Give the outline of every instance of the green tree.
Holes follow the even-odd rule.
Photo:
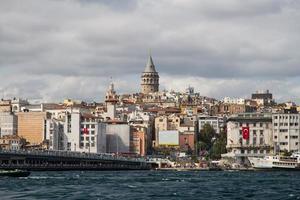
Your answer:
[[[219,135],[217,135],[216,139],[210,151],[210,158],[215,159],[219,159],[221,158],[221,154],[223,154],[227,152],[226,147],[227,140],[227,136],[226,132],[222,131]]]
[[[211,148],[213,144],[214,140],[212,140],[216,137],[216,133],[212,126],[209,124],[205,124],[201,130],[200,130],[198,146],[199,148],[199,150],[204,150],[209,151]]]

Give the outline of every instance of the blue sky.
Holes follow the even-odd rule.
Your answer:
[[[0,1],[0,96],[7,98],[15,96],[46,101],[61,101],[65,98],[102,101],[111,76],[115,82],[118,93],[138,92],[141,74],[147,61],[148,53],[150,48],[157,70],[160,74],[161,89],[173,89],[182,91],[190,85],[203,95],[219,98],[226,96],[249,98],[251,93],[261,89],[270,89],[277,101],[294,101],[300,104],[300,24],[300,2],[295,0],[224,0],[220,1],[204,0],[124,0],[120,1],[110,0],[97,1],[93,0],[25,0]]]

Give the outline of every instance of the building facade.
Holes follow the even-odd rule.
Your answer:
[[[66,116],[64,127],[64,149],[68,151],[86,152],[93,153],[106,153],[106,124],[99,121],[99,119],[90,114],[81,113],[79,108],[74,110],[69,110]]]
[[[274,148],[273,141],[272,118],[272,113],[242,113],[235,115],[229,117],[227,123],[227,146],[226,146],[228,153],[221,156],[234,158],[239,163],[247,163],[248,161],[247,157],[250,156],[262,157],[273,152]],[[244,137],[243,129],[248,129],[248,136]]]
[[[272,115],[273,127],[273,135],[274,143],[276,151],[283,151],[285,150],[291,152],[299,151],[300,149],[300,115],[297,113],[276,113]]]
[[[17,133],[18,118],[17,117],[14,113],[8,112],[0,112],[0,136],[9,135],[16,135]]]
[[[213,116],[200,115],[198,118],[198,121],[199,129],[198,129],[201,135],[201,130],[202,130],[205,124],[209,124],[215,131],[218,135],[220,132],[220,131],[224,129],[225,121],[225,119],[223,117]]]
[[[107,124],[106,131],[106,138],[107,136],[106,143],[106,152],[109,153],[131,153],[130,148],[130,127],[128,124],[122,123],[110,123],[112,124]]]
[[[18,115],[18,136],[25,138],[27,142],[28,142],[32,145],[40,145],[46,138],[46,120],[50,118],[50,114],[46,112],[19,112]]]

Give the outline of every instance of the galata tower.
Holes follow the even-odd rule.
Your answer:
[[[154,66],[153,61],[151,55],[150,55],[144,71],[142,74],[141,79],[141,93],[146,94],[147,94],[160,91],[159,90],[159,77],[158,73],[155,69],[155,64]]]

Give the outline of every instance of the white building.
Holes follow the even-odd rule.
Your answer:
[[[206,123],[207,124],[211,125],[214,130],[218,135],[223,127],[224,129],[224,125],[225,121],[224,118],[216,116],[200,115],[198,118],[198,129],[200,133]]]
[[[9,135],[16,135],[17,133],[17,126],[18,122],[17,120],[17,116],[12,113],[8,112],[0,112],[0,136]]]
[[[300,149],[300,127],[299,123],[300,121],[300,115],[295,113],[277,113],[272,115],[273,123],[273,136],[274,142],[276,149],[276,151],[282,151],[286,150],[290,152],[291,151],[299,151]]]
[[[249,161],[245,157],[251,156],[255,156],[262,157],[273,152],[273,140],[272,119],[272,115],[269,113],[243,113],[231,116],[229,116],[227,124],[227,147],[228,153],[221,156],[224,157],[230,157],[236,159],[236,161],[240,163],[245,163]],[[249,139],[243,139],[242,127],[249,127]]]
[[[73,109],[67,112],[64,127],[64,142],[65,150],[74,151],[84,152],[99,153],[106,153],[106,123],[100,122],[97,118],[90,114],[80,113],[80,109]]]
[[[55,119],[47,119],[46,122],[46,140],[50,141],[49,142],[49,149],[52,150],[65,150],[64,147],[64,137],[63,139],[64,133],[64,123]]]

